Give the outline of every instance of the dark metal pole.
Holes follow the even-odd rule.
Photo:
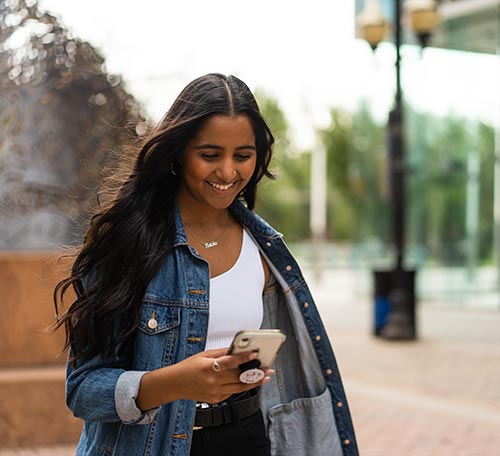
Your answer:
[[[395,37],[396,59],[396,90],[394,107],[389,116],[389,155],[391,170],[391,188],[392,210],[392,233],[396,256],[396,268],[399,272],[404,267],[405,243],[405,155],[403,139],[403,116],[401,78],[401,57],[400,53],[401,47],[401,0],[394,0],[395,10]]]
[[[375,334],[390,339],[416,339],[415,318],[415,289],[414,285],[415,271],[404,269],[405,251],[405,154],[403,136],[403,115],[401,79],[401,57],[400,53],[401,45],[401,0],[394,0],[395,12],[396,86],[395,103],[388,120],[388,149],[390,168],[391,219],[392,237],[395,248],[395,267],[390,271],[375,271],[375,293],[378,297],[379,309],[386,309],[384,301],[380,296],[387,296],[389,311],[388,321],[378,331],[376,323]]]

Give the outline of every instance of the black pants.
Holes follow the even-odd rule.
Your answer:
[[[263,418],[260,411],[255,414],[239,421],[225,425],[213,427],[205,427],[201,429],[193,431],[193,435],[190,456],[270,456],[270,444],[266,434]]]

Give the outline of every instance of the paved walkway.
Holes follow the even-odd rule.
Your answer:
[[[418,342],[399,342],[375,340],[365,331],[361,332],[355,328],[349,330],[343,323],[355,314],[351,309],[322,309],[335,348],[354,418],[361,454],[367,456],[500,456],[500,339],[500,312],[440,311],[423,309],[420,313],[420,338]],[[359,320],[366,319],[366,308],[358,313]]]
[[[332,287],[313,287],[313,290],[335,350],[348,396],[362,456],[500,456],[500,311],[490,310],[484,311],[445,309],[422,305],[419,310],[419,340],[414,342],[395,342],[376,339],[371,336],[371,308],[367,300],[348,293],[332,299]],[[37,448],[0,451],[0,456],[69,456],[74,454],[74,446],[67,447]]]
[[[355,424],[361,456],[500,456],[500,310],[478,310],[450,308],[450,303],[421,304],[418,311],[418,341],[399,342],[376,339],[371,336],[372,316],[370,303],[356,295],[356,286],[343,284],[341,280],[353,280],[349,275],[342,278],[329,276],[326,281],[331,287],[313,286],[313,292],[334,347],[343,378]],[[332,290],[345,290],[343,295],[332,299]]]

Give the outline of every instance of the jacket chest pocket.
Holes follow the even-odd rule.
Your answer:
[[[136,336],[134,358],[134,368],[138,370],[148,370],[157,369],[172,363],[172,358],[180,327],[181,317],[181,311],[180,307],[154,303],[144,302],[141,308],[141,315]]]

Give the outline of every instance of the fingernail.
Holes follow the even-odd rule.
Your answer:
[[[269,382],[271,379],[270,377],[266,377],[262,380],[261,384],[265,384]]]
[[[271,369],[272,370],[268,370],[266,373],[266,375],[271,376],[271,375],[275,375],[275,371]]]
[[[257,358],[259,354],[258,352],[252,352],[249,357],[249,359],[251,359],[252,360]]]

